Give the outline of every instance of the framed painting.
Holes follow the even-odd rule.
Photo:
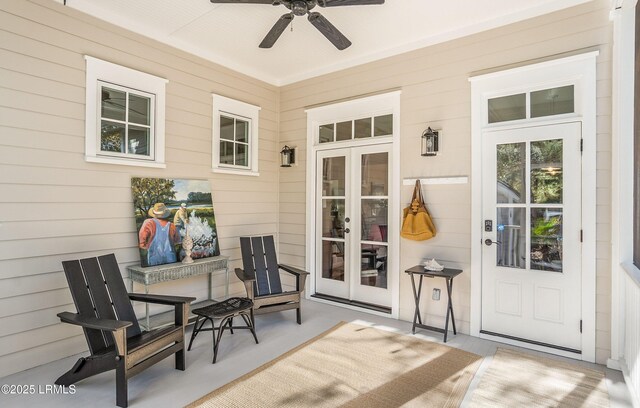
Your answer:
[[[141,262],[143,267],[179,262],[186,256],[181,244],[187,233],[194,243],[191,252],[191,258],[196,259],[220,255],[216,227],[215,216],[210,185],[208,180],[167,179],[161,178],[135,178],[131,180],[135,218]]]

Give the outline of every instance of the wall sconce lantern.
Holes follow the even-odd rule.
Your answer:
[[[421,142],[421,156],[436,156],[439,149],[439,132],[431,129],[430,127],[422,133]]]
[[[286,145],[285,145],[281,151],[280,153],[281,155],[281,166],[279,167],[291,167],[294,163],[295,165],[295,148],[292,148]]]

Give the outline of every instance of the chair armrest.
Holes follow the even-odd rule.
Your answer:
[[[300,269],[292,266],[282,264],[278,264],[278,267],[283,270],[297,276],[303,276],[309,275],[309,272]]]
[[[129,293],[129,299],[135,301],[140,301],[150,303],[168,305],[175,305],[189,303],[197,299],[193,297],[174,296],[166,295],[147,294],[137,293]]]
[[[239,279],[244,282],[248,282],[255,281],[255,276],[254,274],[250,275],[246,273],[243,269],[239,268],[235,268],[235,273],[238,278]]]
[[[61,321],[67,323],[80,326],[84,328],[101,330],[104,331],[111,331],[113,332],[131,326],[133,322],[116,320],[87,317],[82,316],[76,313],[66,312],[62,312],[57,314]]]

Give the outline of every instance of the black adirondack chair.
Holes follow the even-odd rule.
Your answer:
[[[71,369],[56,380],[55,384],[68,386],[93,375],[116,369],[116,404],[121,407],[128,407],[127,384],[128,379],[167,357],[175,353],[175,369],[185,370],[185,350],[184,335],[189,313],[190,302],[196,298],[185,297],[127,293],[114,253],[94,258],[90,258],[63,262],[63,267],[78,313],[63,312],[56,315],[64,322],[83,327],[91,356],[79,359]],[[147,332],[141,331],[131,301],[138,301],[175,306],[175,323],[167,327]]]
[[[301,324],[301,296],[304,292],[306,278],[309,273],[297,268],[277,263],[275,246],[273,236],[240,237],[243,265],[243,269],[236,268],[235,272],[238,278],[244,282],[248,297],[254,302],[254,315],[285,310],[296,309],[297,324]],[[294,275],[296,279],[296,291],[283,291],[280,276],[280,270]]]

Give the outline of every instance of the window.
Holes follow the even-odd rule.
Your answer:
[[[258,143],[259,113],[260,107],[214,94],[213,99],[213,120],[212,171],[217,172],[258,176]]]
[[[86,56],[86,114],[85,159],[90,162],[131,165],[164,168],[164,134],[165,90],[166,80],[155,76],[91,57]]]
[[[575,112],[574,99],[574,85],[563,86],[533,91],[532,92],[515,94],[492,98],[488,99],[488,124],[517,120],[550,116],[571,113]]]
[[[331,123],[319,125],[318,132],[318,143],[328,143],[338,141],[350,141],[356,139],[363,139],[381,136],[392,136],[393,130],[393,114],[387,114],[379,116],[361,118],[353,120],[335,123]]]

